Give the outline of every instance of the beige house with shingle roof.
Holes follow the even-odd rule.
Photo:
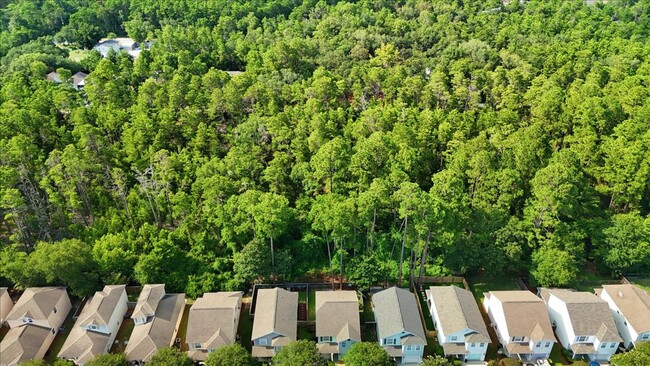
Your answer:
[[[256,299],[255,314],[251,338],[253,346],[252,349],[252,356],[257,358],[264,359],[271,358],[279,351],[281,347],[293,341],[297,340],[297,318],[298,296],[298,292],[292,292],[279,288],[261,289],[257,291]]]
[[[108,352],[113,343],[127,311],[127,294],[124,285],[111,285],[96,293],[85,305],[60,351],[57,357],[72,361],[77,365],[83,365],[95,357]]]
[[[0,366],[6,366],[15,365],[31,359],[39,360],[43,358],[59,329],[63,324],[71,308],[71,304],[66,289],[62,287],[44,287],[42,288],[27,288],[21,297],[8,314],[6,320],[11,328],[0,344]]]
[[[399,364],[421,364],[423,353],[427,342],[415,295],[408,290],[396,287],[392,287],[372,295],[372,302],[376,324],[379,343],[388,354],[392,358]]]
[[[539,359],[547,359],[550,355],[555,338],[544,301],[529,291],[522,290],[520,291],[493,291],[486,293],[483,303],[485,309],[489,316],[492,325],[503,347],[504,353],[509,357],[532,361]]]
[[[592,293],[586,292],[580,292],[564,289],[552,289],[541,288],[538,292],[546,304],[549,316],[558,338],[563,347],[568,350],[573,358],[581,358],[586,357],[593,361],[609,361],[610,357],[615,353],[622,339],[618,334],[614,320],[607,303]]]
[[[242,292],[217,292],[215,293],[206,293],[200,298],[196,300],[190,309],[187,328],[186,341],[189,349],[188,356],[194,360],[200,362],[204,362],[208,354],[223,346],[234,344],[236,337],[241,309]]]
[[[0,327],[4,323],[9,313],[12,309],[14,304],[9,294],[7,287],[0,287]]]
[[[596,294],[608,303],[616,324],[618,331],[622,338],[624,347],[628,349],[639,342],[650,341],[650,294],[637,286],[629,284],[623,284],[619,285],[603,285],[602,289],[596,289]]]
[[[427,302],[436,331],[437,338],[446,356],[458,357],[464,360],[471,361],[475,360],[483,361],[485,357],[490,340],[488,332],[482,316],[472,293],[456,286],[434,286],[426,290]]]
[[[360,331],[359,304],[356,291],[317,291],[315,295],[316,327],[317,346],[321,354],[322,354],[334,361],[343,356],[355,342],[361,342]]]
[[[140,364],[148,361],[160,348],[169,347],[173,345],[179,328],[186,302],[184,294],[165,294],[164,285],[144,285],[131,318],[134,320],[135,325],[124,353],[129,361]]]

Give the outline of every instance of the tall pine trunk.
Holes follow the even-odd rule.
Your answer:
[[[408,225],[408,215],[404,220],[404,224],[403,239],[401,249],[399,265],[398,270],[398,286],[402,286],[402,270],[404,255],[405,246],[407,233]]]

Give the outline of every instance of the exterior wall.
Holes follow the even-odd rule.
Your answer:
[[[633,328],[626,320],[624,314],[621,313],[619,309],[610,296],[604,289],[601,292],[600,297],[608,303],[613,315],[619,334],[623,340],[624,347],[628,349],[632,347],[633,343],[637,338],[638,334]]]
[[[484,342],[482,347],[480,342],[472,342],[470,343],[465,343],[468,353],[465,357],[469,360],[484,360],[487,350],[489,342]]]
[[[419,357],[420,361],[423,355],[425,345],[411,345],[409,351],[408,347],[410,346],[404,346],[403,345],[402,350],[404,357],[408,357],[410,358],[415,357]]]
[[[44,340],[36,355],[34,358],[36,360],[42,360],[45,356],[46,353],[49,348],[55,337],[55,335],[51,331]]]
[[[502,306],[501,302],[493,296],[492,296],[490,300],[484,300],[484,305],[493,326],[496,326],[495,330],[501,344],[505,345],[506,344],[510,343],[510,336],[508,333],[505,317]]]
[[[572,325],[566,308],[565,304],[554,296],[551,295],[546,305],[551,323],[556,325],[555,332],[563,347],[567,350],[572,343],[576,336],[573,331]]]
[[[261,337],[259,337],[253,340],[253,344],[256,346],[266,347],[270,347],[272,340],[276,337],[280,335],[274,332]],[[260,344],[260,339],[264,340],[265,339],[266,340],[266,344]]]
[[[531,358],[549,358],[555,340],[547,339],[549,340],[543,340],[535,342],[530,342],[531,353],[533,357]]]
[[[14,304],[9,295],[6,291],[0,298],[0,324],[5,321],[6,316],[7,316],[13,307]]]
[[[72,306],[68,295],[66,291],[65,293],[59,300],[56,305],[57,313],[52,312],[49,318],[50,326],[58,331],[58,330],[63,324],[72,307]]]
[[[110,333],[109,340],[105,348],[105,352],[109,352],[110,348],[114,341],[118,331],[125,317],[127,311],[128,305],[127,306],[128,299],[127,295],[126,290],[123,290],[119,300],[112,314],[108,324],[108,329]]]
[[[341,356],[345,355],[350,348],[356,341],[352,340],[344,340],[346,341],[339,342],[338,345],[339,353]]]

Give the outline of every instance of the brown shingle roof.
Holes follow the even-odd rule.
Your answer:
[[[68,296],[65,287],[41,287],[39,288],[27,288],[16,304],[13,307],[6,320],[18,320],[24,317],[41,320],[47,320],[55,306],[63,296]]]
[[[279,334],[292,340],[296,340],[297,332],[297,317],[298,293],[291,292],[278,288],[272,289],[261,289],[257,291],[257,296],[254,321],[251,339],[255,339],[265,336],[274,332]]]
[[[521,290],[523,291],[490,291],[491,296],[499,300],[502,304],[504,314],[508,333],[511,337],[516,336],[525,336],[530,337],[532,341],[549,340],[555,339],[544,301],[529,291]],[[527,352],[531,352],[527,344]],[[491,297],[489,301],[494,301]],[[511,353],[521,353],[515,352],[511,351]]]
[[[159,303],[165,294],[164,284],[145,284],[143,287],[131,317],[132,319],[141,318],[145,318],[154,314]]]
[[[476,332],[473,336],[471,342],[490,342],[488,331],[475,299],[471,292],[456,286],[435,286],[426,291],[427,297],[432,298],[432,305],[436,310],[440,319],[440,326],[445,334],[451,334],[470,329]]]
[[[355,291],[316,291],[316,336],[334,336],[338,342],[349,339],[360,341],[360,333],[359,306],[357,296]]]
[[[50,335],[51,330],[46,328],[35,326],[28,325],[13,328],[9,330],[0,344],[0,366],[13,365],[36,358],[38,352],[43,344]]]
[[[234,316],[240,306],[242,294],[241,292],[219,292],[215,293],[205,293],[201,298],[197,299],[190,309],[187,330],[186,341],[189,343],[200,342],[203,349],[216,349],[220,347],[234,343],[237,327]],[[207,356],[207,352],[200,350],[191,350],[187,352],[191,358],[201,361]]]
[[[407,290],[395,287],[391,287],[373,295],[372,300],[380,339],[393,336],[402,332],[413,334],[408,340],[412,344],[426,344],[426,337],[423,328],[414,294]]]
[[[606,291],[631,326],[639,333],[650,331],[650,294],[636,286],[628,284],[623,284],[619,285],[603,285],[603,291]]]

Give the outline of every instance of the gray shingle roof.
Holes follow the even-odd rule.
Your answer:
[[[203,349],[216,349],[220,347],[234,343],[237,329],[237,324],[234,317],[241,304],[242,292],[217,292],[215,293],[206,293],[195,301],[190,310],[188,321],[186,340],[189,343],[200,342]],[[208,353],[200,350],[189,350],[188,355],[195,360],[203,361]]]
[[[291,292],[278,288],[272,289],[262,289],[258,290],[256,304],[255,315],[251,339],[256,339],[267,335],[274,332],[293,340],[297,340],[297,317],[298,293]]]
[[[493,297],[497,299],[501,302],[506,322],[509,336],[525,336],[530,337],[532,341],[549,340],[555,339],[544,301],[527,290],[521,290],[519,291],[491,291],[489,297],[491,302]]]
[[[33,319],[46,320],[48,319],[54,307],[64,295],[67,297],[67,292],[65,287],[41,287],[37,288],[27,288],[7,316],[6,320],[17,320],[26,316]]]
[[[628,284],[622,284],[620,285],[603,285],[603,291],[606,291],[620,310],[630,325],[639,333],[650,331],[650,294],[636,286]]]
[[[378,328],[379,338],[384,338],[396,335],[402,332],[410,333],[415,339],[409,340],[412,342],[422,342],[419,344],[426,344],[426,337],[423,328],[414,294],[407,290],[395,287],[391,287],[373,295],[372,300],[373,306]]]
[[[431,301],[437,312],[440,320],[440,326],[445,334],[453,334],[468,329],[470,329],[477,333],[472,337],[472,342],[490,342],[488,331],[475,299],[470,291],[455,286],[435,286],[426,291],[427,296]]]
[[[149,315],[153,315],[156,311],[158,304],[165,294],[164,284],[147,284],[144,285],[140,294],[133,312],[131,318],[145,318]]]
[[[335,336],[337,342],[348,339],[361,341],[360,332],[359,306],[357,296],[355,291],[317,291],[315,296],[316,300],[316,336]]]
[[[28,325],[13,328],[9,330],[0,344],[0,366],[13,365],[33,359],[36,357],[42,345],[51,334],[50,329],[37,326],[32,326]]]

